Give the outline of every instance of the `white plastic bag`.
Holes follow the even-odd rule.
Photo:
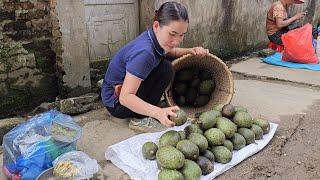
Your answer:
[[[54,175],[59,175],[65,178],[78,180],[83,179],[87,179],[92,178],[94,174],[98,172],[99,168],[99,166],[96,160],[95,159],[91,159],[87,154],[81,151],[71,151],[69,152],[64,154],[55,159],[53,163],[54,169],[53,171]]]

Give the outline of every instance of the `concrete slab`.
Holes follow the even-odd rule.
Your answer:
[[[277,66],[271,65],[264,63],[261,59],[257,57],[253,57],[245,61],[235,64],[234,63],[230,69],[230,70],[235,73],[239,73],[250,77],[261,77],[273,79],[281,80],[303,84],[319,87],[320,87],[320,73],[319,71],[315,71],[300,69],[295,69]]]
[[[231,103],[235,105],[241,105],[247,108],[252,116],[257,117],[263,117],[268,119],[273,122],[281,122],[280,115],[304,114],[304,110],[305,110],[316,100],[320,100],[320,91],[314,90],[309,88],[293,87],[295,86],[281,84],[264,82],[253,80],[235,80],[235,95],[234,95]]]

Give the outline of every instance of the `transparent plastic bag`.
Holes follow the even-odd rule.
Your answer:
[[[6,176],[11,179],[24,179],[22,180],[34,179],[43,171],[51,167],[52,167],[52,162],[60,155],[76,149],[76,143],[81,135],[81,128],[78,124],[74,122],[71,116],[63,114],[55,110],[50,110],[50,111],[34,116],[26,122],[19,125],[3,136],[3,171]],[[66,138],[60,138],[56,139],[53,137],[51,131],[54,124],[60,124],[60,126],[69,128],[73,131],[70,136],[66,135]],[[59,136],[63,137],[65,136],[61,135]]]
[[[61,178],[70,179],[76,179],[74,180],[87,179],[92,178],[94,174],[98,172],[99,168],[99,166],[96,160],[95,159],[91,159],[87,154],[81,151],[71,151],[69,152],[64,154],[58,157],[53,163],[54,168],[53,172],[54,176]]]

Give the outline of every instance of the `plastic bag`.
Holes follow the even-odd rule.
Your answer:
[[[287,61],[309,64],[317,64],[318,60],[316,56],[315,51],[312,45],[312,39],[313,41],[312,32],[312,26],[311,24],[307,24],[303,26],[303,27],[292,30],[282,36],[281,38],[285,48],[282,58],[282,60]]]
[[[60,155],[76,149],[76,141],[81,137],[81,127],[75,123],[71,117],[54,110],[49,111],[35,116],[26,122],[15,127],[3,137],[3,171],[6,176],[12,179],[19,179],[28,180],[34,179],[43,171],[51,167],[52,167],[52,162]],[[51,131],[54,124],[59,124],[60,126],[70,128],[73,134],[62,139],[63,135],[58,135],[62,138],[55,139],[52,135]],[[56,131],[56,137],[60,132]],[[62,140],[66,139],[66,141]]]
[[[68,179],[87,179],[92,178],[94,174],[98,172],[99,168],[99,166],[96,160],[95,159],[91,159],[88,155],[83,152],[79,151],[72,151],[59,156],[53,163],[54,168],[53,172],[54,176],[57,176],[61,178]]]

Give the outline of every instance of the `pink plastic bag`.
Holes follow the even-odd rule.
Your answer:
[[[304,25],[303,27],[292,30],[282,36],[281,38],[285,48],[282,58],[283,61],[289,61],[298,63],[313,64],[317,64],[318,60],[316,56],[315,51],[312,45],[312,25],[308,23],[308,24]]]

